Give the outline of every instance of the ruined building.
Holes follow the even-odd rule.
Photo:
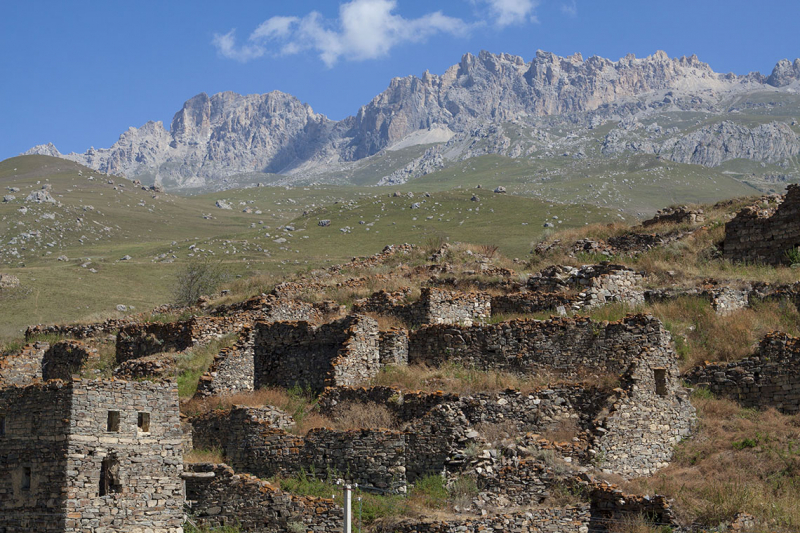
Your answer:
[[[0,533],[34,532],[182,532],[183,512],[183,454],[176,385],[172,383],[78,380],[66,382],[55,380],[41,384],[0,389]]]

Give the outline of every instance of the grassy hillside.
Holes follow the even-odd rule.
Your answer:
[[[576,227],[593,222],[610,220],[615,216],[606,210],[580,206],[555,204],[518,196],[493,194],[488,190],[448,190],[445,186],[425,197],[428,182],[394,189],[346,186],[306,187],[259,187],[188,197],[145,191],[120,178],[110,178],[71,162],[42,156],[24,156],[0,162],[0,188],[15,199],[0,204],[0,269],[21,279],[21,288],[0,294],[0,336],[17,336],[28,324],[93,319],[114,315],[118,303],[142,310],[170,301],[174,275],[190,257],[209,256],[221,262],[230,279],[255,273],[279,273],[344,261],[355,255],[372,254],[388,244],[406,242],[420,244],[433,239],[497,244],[506,255],[524,257],[543,233],[545,221],[556,227]],[[56,203],[32,203],[25,200],[31,192],[42,191],[45,184]],[[214,206],[219,199],[231,206],[229,210]],[[403,190],[404,197],[390,197],[394,190]],[[318,221],[331,220],[331,226],[320,227]],[[417,190],[412,199],[405,194],[411,189]],[[481,201],[471,201],[473,191]]]

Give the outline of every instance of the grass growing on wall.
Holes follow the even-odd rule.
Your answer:
[[[238,334],[229,334],[220,339],[214,340],[203,346],[196,347],[189,350],[179,356],[177,362],[177,370],[178,374],[177,379],[179,395],[180,398],[191,398],[196,392],[200,377],[206,372],[212,363],[216,355],[224,348],[230,347],[234,345],[238,339]]]

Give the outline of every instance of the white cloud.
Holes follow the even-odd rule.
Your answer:
[[[297,17],[275,16],[259,25],[249,38],[250,41],[258,41],[263,39],[278,38],[283,38],[287,37],[291,34],[292,28],[299,20]]]
[[[252,59],[257,58],[263,55],[264,51],[263,47],[254,45],[246,45],[236,48],[235,29],[233,29],[226,34],[213,34],[212,44],[218,49],[218,53],[224,57],[242,62],[246,62]]]
[[[536,22],[534,11],[539,4],[539,0],[484,0],[489,4],[489,8],[494,20],[495,25],[501,28],[511,25],[518,25],[530,22]]]
[[[568,4],[561,4],[561,11],[566,15],[572,17],[576,17],[578,12],[576,2],[575,0],[572,0],[572,2]]]
[[[393,13],[398,3],[394,0],[352,0],[340,6],[338,20],[326,20],[319,12],[312,12],[302,18],[275,16],[264,22],[250,35],[246,44],[237,47],[234,30],[224,35],[215,34],[212,43],[222,56],[244,62],[264,55],[268,50],[283,54],[296,54],[306,50],[314,50],[328,67],[332,67],[339,59],[356,60],[373,59],[386,56],[393,47],[406,42],[420,42],[436,34],[467,35],[471,26],[459,18],[446,16],[439,10],[414,19],[408,19]],[[521,3],[531,4],[533,0],[525,0]]]

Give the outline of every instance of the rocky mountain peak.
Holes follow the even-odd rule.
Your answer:
[[[796,81],[800,80],[800,57],[793,62],[791,62],[787,59],[780,60],[775,66],[771,74],[767,79],[768,84],[775,87],[782,87],[790,84]]]

